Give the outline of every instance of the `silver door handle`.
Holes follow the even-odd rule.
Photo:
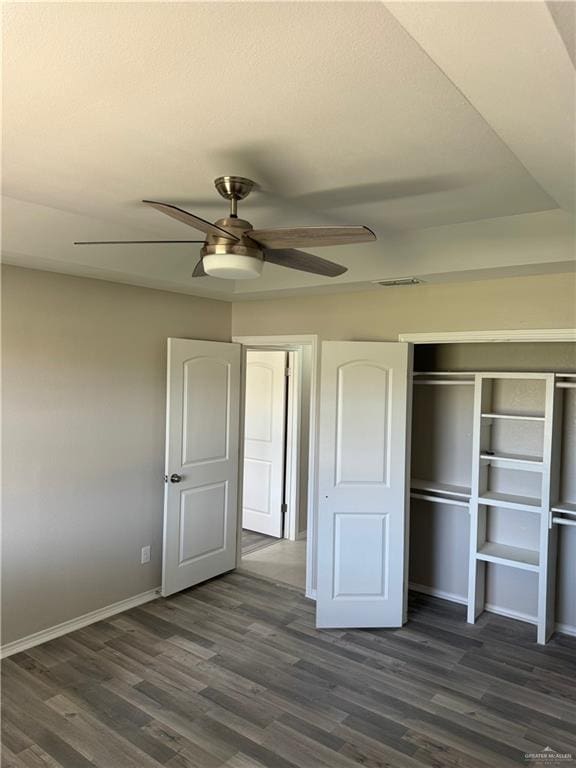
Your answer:
[[[179,483],[182,481],[183,477],[177,473],[173,473],[170,477],[170,482],[173,483]]]

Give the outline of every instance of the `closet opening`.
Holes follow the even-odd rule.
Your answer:
[[[569,342],[416,344],[414,352],[410,510],[409,589],[467,605],[468,621],[474,622],[485,610],[536,624],[539,642],[545,642],[556,628],[576,635],[576,602],[573,589],[576,582],[576,344]]]

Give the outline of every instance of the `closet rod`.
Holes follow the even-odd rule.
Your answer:
[[[562,518],[557,517],[553,517],[552,522],[555,524],[570,526],[572,526],[576,527],[576,520],[570,520]]]
[[[452,498],[435,496],[424,494],[419,493],[411,492],[410,496],[412,498],[434,502],[462,507],[469,508],[469,503],[467,502]]]

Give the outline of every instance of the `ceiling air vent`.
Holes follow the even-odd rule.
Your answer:
[[[387,287],[404,286],[410,286],[422,284],[424,282],[420,279],[413,277],[408,277],[396,279],[371,281],[376,285]]]

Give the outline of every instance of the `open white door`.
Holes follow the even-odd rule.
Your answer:
[[[240,349],[238,344],[180,339],[168,339],[168,354],[166,468],[162,594],[166,596],[233,569],[236,565],[236,541],[238,502]]]
[[[317,627],[398,627],[403,623],[406,586],[405,563],[408,505],[407,458],[410,436],[409,426],[411,347],[403,343],[355,342],[324,342],[322,348],[319,465]]]
[[[242,524],[243,528],[276,537],[282,537],[282,510],[284,483],[286,391],[286,352],[249,350],[246,357],[245,418],[244,426],[245,440],[244,446],[243,513]]]

